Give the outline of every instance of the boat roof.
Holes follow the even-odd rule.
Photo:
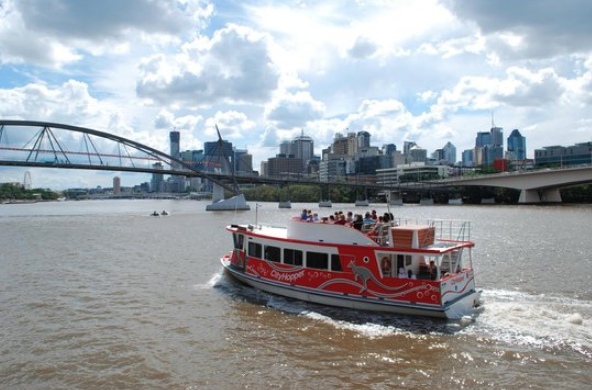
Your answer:
[[[419,247],[384,245],[380,245],[373,238],[361,231],[347,226],[324,223],[302,221],[299,217],[294,217],[289,220],[288,227],[264,225],[232,225],[226,228],[231,231],[242,231],[248,235],[264,238],[319,245],[323,246],[330,244],[372,247],[382,250],[390,250],[400,252],[436,254],[440,254],[461,248],[473,247],[475,243],[462,239],[444,239],[439,235],[427,245]],[[414,224],[394,227],[394,229],[411,231],[418,230],[435,229],[436,227],[425,224]]]

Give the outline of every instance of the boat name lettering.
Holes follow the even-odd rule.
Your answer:
[[[279,281],[292,282],[296,281],[304,276],[304,270],[299,271],[296,273],[287,273],[279,272],[275,270],[271,272],[271,277]]]

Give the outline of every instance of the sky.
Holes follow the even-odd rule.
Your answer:
[[[257,170],[260,162],[279,153],[278,143],[303,133],[314,138],[316,153],[329,146],[336,133],[369,131],[374,147],[393,142],[401,150],[405,141],[413,141],[430,153],[450,142],[456,146],[459,160],[463,150],[473,148],[477,131],[489,131],[493,122],[504,129],[504,139],[517,127],[527,140],[528,156],[532,158],[536,148],[592,141],[592,3],[588,0],[328,0],[317,1],[213,0],[43,0],[0,0],[0,119],[38,120],[91,128],[125,137],[169,153],[168,132],[175,129],[181,132],[181,150],[202,149],[204,142],[216,140],[215,124],[235,147],[250,150]],[[56,189],[103,186],[110,187],[116,173],[30,169],[34,186]],[[22,182],[26,169],[0,167],[0,182]],[[148,175],[123,174],[122,185],[131,186],[150,179]]]

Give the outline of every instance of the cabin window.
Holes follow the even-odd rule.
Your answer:
[[[322,269],[328,269],[328,254],[324,253],[312,252],[307,252],[306,266],[309,268]]]
[[[331,257],[331,270],[334,271],[342,271],[340,256],[337,254],[332,254]]]
[[[413,257],[410,255],[406,255],[398,254],[397,257],[397,269],[402,268],[407,268],[411,266],[413,262]]]
[[[248,248],[248,254],[250,257],[261,258],[262,258],[262,248],[261,244],[250,242],[249,241]]]
[[[303,252],[299,250],[288,249],[284,249],[284,262],[285,264],[289,264],[297,266],[302,266],[303,264]]]
[[[269,246],[265,246],[265,260],[271,261],[274,262],[281,262],[281,250],[279,247]]]
[[[242,250],[244,246],[244,235],[235,233],[234,235],[233,233],[234,247],[236,249]]]

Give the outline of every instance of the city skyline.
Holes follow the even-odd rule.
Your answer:
[[[432,152],[452,141],[459,154],[473,146],[475,132],[488,130],[491,112],[508,133],[516,127],[528,140],[529,159],[535,149],[554,144],[569,145],[592,140],[592,58],[591,25],[581,18],[592,10],[592,4],[583,0],[552,2],[520,1],[424,0],[387,2],[380,0],[311,2],[304,0],[286,3],[250,1],[226,2],[208,0],[107,2],[90,5],[71,0],[45,2],[5,0],[0,8],[0,100],[0,118],[46,121],[90,128],[122,136],[166,152],[169,130],[176,128],[188,149],[203,149],[206,141],[215,139],[215,124],[238,149],[249,149],[255,166],[275,153],[279,144],[303,132],[313,135],[318,146],[329,145],[336,133],[367,131],[377,145],[410,141]],[[86,187],[110,185],[112,177],[100,172],[77,172],[75,176],[58,170],[33,170],[33,178],[44,187]],[[22,181],[24,169],[1,167],[0,182]]]

